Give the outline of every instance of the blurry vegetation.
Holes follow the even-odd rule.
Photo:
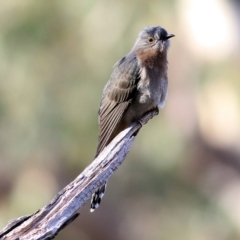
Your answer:
[[[172,39],[169,54],[169,95],[165,108],[141,130],[126,161],[109,182],[106,195],[100,208],[93,214],[89,214],[89,203],[82,209],[80,217],[55,239],[106,239],[197,240],[229,240],[240,239],[240,123],[239,20],[237,16],[239,9],[226,1],[220,0],[138,1],[81,0],[61,1],[25,1],[5,1],[1,3],[0,12],[0,224],[1,229],[11,219],[34,212],[45,204],[63,187],[78,175],[92,160],[95,154],[98,133],[97,114],[103,88],[110,76],[114,64],[131,49],[138,33],[143,27],[150,25],[160,25],[177,36]]]

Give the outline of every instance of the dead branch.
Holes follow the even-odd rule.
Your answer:
[[[80,214],[76,212],[106,180],[107,181],[110,177],[117,169],[121,165],[130,149],[131,146],[137,133],[143,125],[148,122],[148,120],[158,114],[157,109],[148,113],[138,122],[133,123],[131,126],[119,134],[104,150],[78,177],[63,189],[45,206],[32,215],[21,217],[11,221],[0,233],[0,240],[41,240],[52,239],[56,236],[58,232],[75,219]]]

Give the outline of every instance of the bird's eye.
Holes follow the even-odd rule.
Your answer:
[[[154,42],[154,38],[153,37],[149,37],[148,40],[149,43],[153,43]]]

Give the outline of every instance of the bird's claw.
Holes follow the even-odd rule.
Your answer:
[[[159,111],[158,108],[154,108],[156,109],[151,110],[145,114],[142,118],[138,120],[138,122],[141,126],[141,127],[145,124],[151,119],[155,116],[158,115]]]

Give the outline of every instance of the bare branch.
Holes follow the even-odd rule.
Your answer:
[[[51,202],[35,213],[31,215],[21,217],[10,222],[0,233],[0,239],[3,240],[41,240],[52,239],[56,236],[58,232],[75,219],[80,214],[76,212],[106,180],[107,181],[110,177],[117,169],[121,165],[130,149],[130,148],[139,129],[153,117],[158,114],[158,110],[154,110],[149,112],[138,122],[133,123],[130,127],[120,133],[104,150],[78,177],[57,194]]]

